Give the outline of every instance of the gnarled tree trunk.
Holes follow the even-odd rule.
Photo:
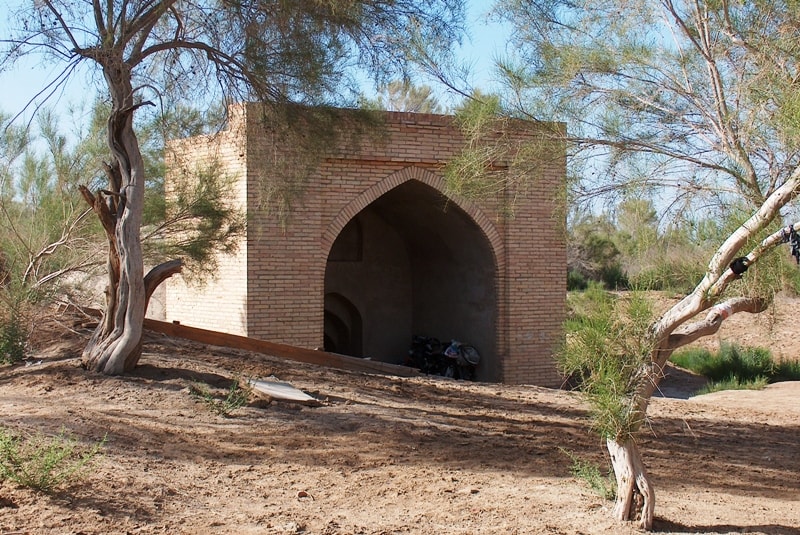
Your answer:
[[[103,318],[83,352],[83,364],[88,369],[112,375],[116,375],[132,370],[140,359],[143,323],[149,298],[158,284],[181,269],[180,261],[175,261],[156,267],[146,279],[144,273],[141,237],[145,182],[143,159],[133,127],[133,113],[141,104],[134,103],[129,66],[120,59],[105,56],[101,61],[112,98],[112,110],[108,123],[108,144],[113,156],[112,163],[105,167],[109,182],[109,190],[102,190],[95,196],[84,187],[80,190],[98,216],[105,230],[109,245],[106,302]]]
[[[607,439],[607,448],[610,454],[612,466],[615,474],[617,485],[617,495],[613,515],[615,519],[622,521],[637,521],[642,529],[651,529],[653,524],[655,504],[655,494],[634,439],[630,438],[621,443],[611,439]]]

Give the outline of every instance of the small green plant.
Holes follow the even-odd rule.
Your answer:
[[[605,475],[602,474],[600,468],[594,463],[580,458],[575,454],[563,448],[559,448],[562,453],[569,457],[572,463],[571,468],[571,473],[573,477],[586,483],[588,487],[602,498],[606,500],[614,500],[616,496],[616,481],[611,470],[607,471]]]
[[[608,290],[618,290],[627,289],[629,286],[628,278],[619,262],[604,266],[600,270],[600,279]]]
[[[713,358],[709,350],[702,348],[688,348],[676,351],[671,355],[670,360],[672,363],[680,367],[694,372],[703,375],[709,360]]]
[[[0,427],[0,480],[8,480],[22,486],[49,493],[80,478],[100,452],[106,441],[106,437],[89,447],[82,447],[78,440],[63,430],[56,436],[47,436],[40,434],[25,436],[13,433],[8,429]]]
[[[195,383],[190,386],[190,394],[207,405],[212,412],[224,417],[231,417],[233,411],[245,405],[248,401],[251,389],[242,387],[238,379],[234,379],[227,391],[224,397],[219,397],[212,393],[208,386],[200,383]]]
[[[782,285],[783,289],[787,290],[792,294],[796,296],[800,296],[800,271],[796,267],[789,264],[788,268],[783,270],[782,274],[783,276]]]

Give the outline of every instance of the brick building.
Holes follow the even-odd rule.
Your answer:
[[[505,215],[508,204],[496,199],[474,202],[445,195],[441,167],[462,149],[464,141],[450,116],[387,112],[380,136],[330,150],[314,168],[288,220],[260,208],[265,189],[263,169],[280,159],[280,144],[264,133],[257,106],[251,104],[234,108],[227,130],[213,136],[185,139],[170,144],[168,181],[214,161],[237,182],[238,196],[232,201],[248,213],[248,232],[237,254],[221,258],[218,277],[203,287],[187,286],[179,276],[167,281],[165,310],[166,320],[308,348],[324,347],[333,352],[403,364],[414,334],[461,341],[476,347],[481,355],[478,380],[558,386],[561,382],[551,355],[561,340],[566,290],[566,256],[563,229],[565,219],[558,200],[564,196],[565,150],[562,143],[546,139],[542,132],[562,125],[526,123],[509,135],[509,139],[541,139],[543,158],[530,181],[503,192],[506,199],[514,198],[512,218]],[[496,162],[502,173],[505,163]]]

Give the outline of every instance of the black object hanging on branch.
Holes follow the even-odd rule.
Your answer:
[[[750,262],[748,258],[743,256],[735,259],[731,262],[729,266],[732,271],[738,276],[740,276],[748,270]]]
[[[797,264],[800,264],[800,234],[794,229],[793,225],[791,225],[782,231],[782,237],[784,243],[790,243],[791,249],[791,254],[795,259]]]

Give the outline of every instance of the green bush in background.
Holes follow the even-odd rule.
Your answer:
[[[776,362],[769,350],[762,348],[746,348],[733,344],[723,344],[718,353],[713,353],[705,349],[695,348],[679,351],[672,355],[671,360],[676,365],[707,377],[711,383],[702,391],[707,392],[730,389],[755,389],[762,388],[770,383],[791,380],[800,380],[800,362]]]

